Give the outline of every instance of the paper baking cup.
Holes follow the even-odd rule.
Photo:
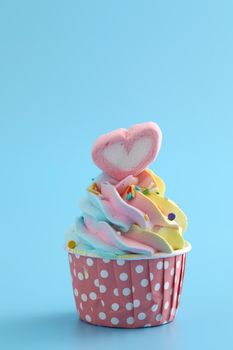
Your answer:
[[[157,254],[152,258],[128,259],[124,258],[114,259],[108,259],[97,257],[79,255],[69,252],[70,269],[72,277],[72,283],[76,306],[82,320],[97,325],[111,327],[132,328],[156,326],[170,322],[174,319],[178,308],[181,294],[184,276],[186,259],[186,254],[192,247],[188,244],[185,249],[177,251],[173,254]]]

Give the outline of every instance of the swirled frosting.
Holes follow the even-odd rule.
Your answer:
[[[137,176],[129,175],[120,180],[111,177],[105,173],[100,174],[88,188],[85,198],[80,202],[80,208],[82,212],[82,216],[78,217],[75,223],[68,231],[65,236],[65,243],[68,248],[74,251],[84,251],[98,256],[107,257],[115,257],[127,254],[139,254],[147,256],[151,256],[158,252],[172,253],[175,250],[181,249],[185,247],[185,242],[183,235],[187,227],[187,218],[183,211],[172,201],[165,197],[165,183],[156,175],[150,169],[146,168]]]

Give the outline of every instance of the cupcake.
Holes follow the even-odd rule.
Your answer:
[[[112,327],[132,328],[156,326],[170,322],[174,319],[179,304],[183,283],[186,259],[186,254],[191,248],[190,244],[182,238],[187,227],[187,218],[183,211],[172,201],[165,196],[165,185],[162,179],[147,167],[157,158],[163,136],[158,125],[151,122],[135,125],[129,129],[119,129],[99,137],[92,148],[92,157],[94,162],[102,171],[87,188],[86,196],[80,201],[80,207],[82,214],[65,234],[65,248],[68,253],[75,301],[78,312],[82,320],[96,325]]]

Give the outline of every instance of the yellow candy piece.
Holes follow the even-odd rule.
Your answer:
[[[132,185],[131,194],[133,198],[135,198],[136,192],[135,187],[136,186]]]
[[[74,249],[76,246],[76,242],[72,240],[68,242],[68,246],[70,249]]]
[[[165,240],[171,245],[174,250],[179,249],[181,249],[185,247],[185,242],[182,236],[177,229],[170,228],[165,227],[158,230],[160,231],[156,232],[157,234],[158,235]]]
[[[187,228],[188,222],[187,218],[183,211],[172,201],[171,200],[151,192],[147,197],[151,199],[159,208],[163,214],[167,217],[169,213],[173,213],[177,216],[176,217],[174,221],[180,226],[182,231],[181,233],[183,234]]]

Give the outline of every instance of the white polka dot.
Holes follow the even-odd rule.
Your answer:
[[[88,279],[89,277],[89,275],[87,271],[85,269],[84,274],[85,279]]]
[[[99,287],[99,279],[95,279],[94,281],[94,285],[97,287]]]
[[[99,314],[99,318],[102,320],[105,320],[106,318],[106,314],[104,312],[100,312]]]
[[[152,281],[154,277],[153,273],[150,272],[150,281]]]
[[[120,276],[120,280],[122,281],[126,281],[128,278],[128,274],[126,273],[121,273]]]
[[[142,265],[137,265],[135,269],[136,272],[139,273],[143,272],[143,268],[144,269]]]
[[[168,309],[169,305],[169,302],[167,302],[169,301],[165,302],[164,307],[165,310]]]
[[[146,314],[142,312],[138,314],[138,319],[140,320],[144,320],[146,318]]]
[[[100,273],[101,277],[103,278],[107,278],[109,276],[108,271],[104,270],[103,269]]]
[[[146,294],[146,299],[149,301],[153,300],[152,299],[152,294],[150,292]]]
[[[129,303],[126,303],[126,308],[129,312],[130,311],[133,309],[133,305],[130,301]]]
[[[126,324],[132,325],[134,322],[134,318],[132,317],[128,317],[126,321],[128,323]]]
[[[80,259],[80,255],[79,254],[75,254],[75,256],[77,260]]]
[[[135,308],[140,306],[140,300],[136,299],[133,301],[133,304]]]
[[[105,263],[109,263],[110,261],[110,259],[108,259],[104,258],[103,261]]]
[[[101,304],[104,308],[105,304],[103,300],[102,301],[101,299]]]
[[[79,294],[77,289],[75,287],[74,292],[74,293],[77,298],[78,294]]]
[[[91,292],[89,295],[90,299],[92,300],[96,300],[97,298],[97,296],[95,292]]]
[[[171,276],[173,276],[175,271],[174,267],[173,267],[170,272]]]
[[[154,287],[154,290],[157,291],[160,289],[160,283],[156,283]]]
[[[83,280],[84,278],[83,274],[80,272],[78,274],[78,278],[79,280]]]
[[[132,292],[135,293],[135,288],[136,287],[132,286]]]
[[[160,270],[163,268],[163,262],[161,261],[157,263],[157,269]]]
[[[69,260],[71,264],[72,262],[72,257],[70,253],[69,255]]]
[[[151,327],[151,324],[145,324],[144,327]]]
[[[128,288],[124,288],[122,292],[124,296],[127,296],[131,294],[131,290]]]
[[[73,273],[76,278],[76,271],[77,270],[73,269]]]
[[[119,292],[117,288],[116,287],[113,291],[113,292],[115,296],[119,296]]]
[[[119,259],[117,259],[117,263],[119,266],[123,266],[125,264],[125,260]]]
[[[165,271],[167,268],[168,270],[169,265],[169,261],[165,261],[164,266]]]
[[[179,261],[177,261],[176,264],[176,268],[180,268],[180,266],[181,262]]]
[[[90,315],[86,315],[85,317],[86,321],[91,322],[91,316]]]
[[[156,312],[158,308],[158,304],[153,304],[153,306],[151,308],[152,312]]]
[[[149,283],[150,282],[146,279],[142,279],[140,283],[142,287],[147,287]]]
[[[85,303],[87,300],[87,296],[84,292],[81,296],[81,298]]]
[[[101,284],[99,288],[100,292],[101,293],[105,293],[107,289],[106,290],[106,286],[102,285]]]
[[[113,325],[117,325],[119,323],[119,319],[115,317],[113,317],[112,319],[111,317],[111,322]]]
[[[174,315],[175,313],[175,308],[172,308],[170,312],[171,315]]]
[[[119,304],[115,303],[113,303],[112,306],[112,310],[117,311],[119,308]]]
[[[86,262],[88,266],[92,266],[93,264],[93,259],[89,258],[88,257]]]
[[[81,301],[80,305],[80,309],[83,310],[83,306]]]
[[[156,317],[157,322],[158,321],[161,321],[162,317],[162,314],[160,312]]]
[[[169,282],[167,281],[164,285],[164,289],[167,290],[169,287]]]

